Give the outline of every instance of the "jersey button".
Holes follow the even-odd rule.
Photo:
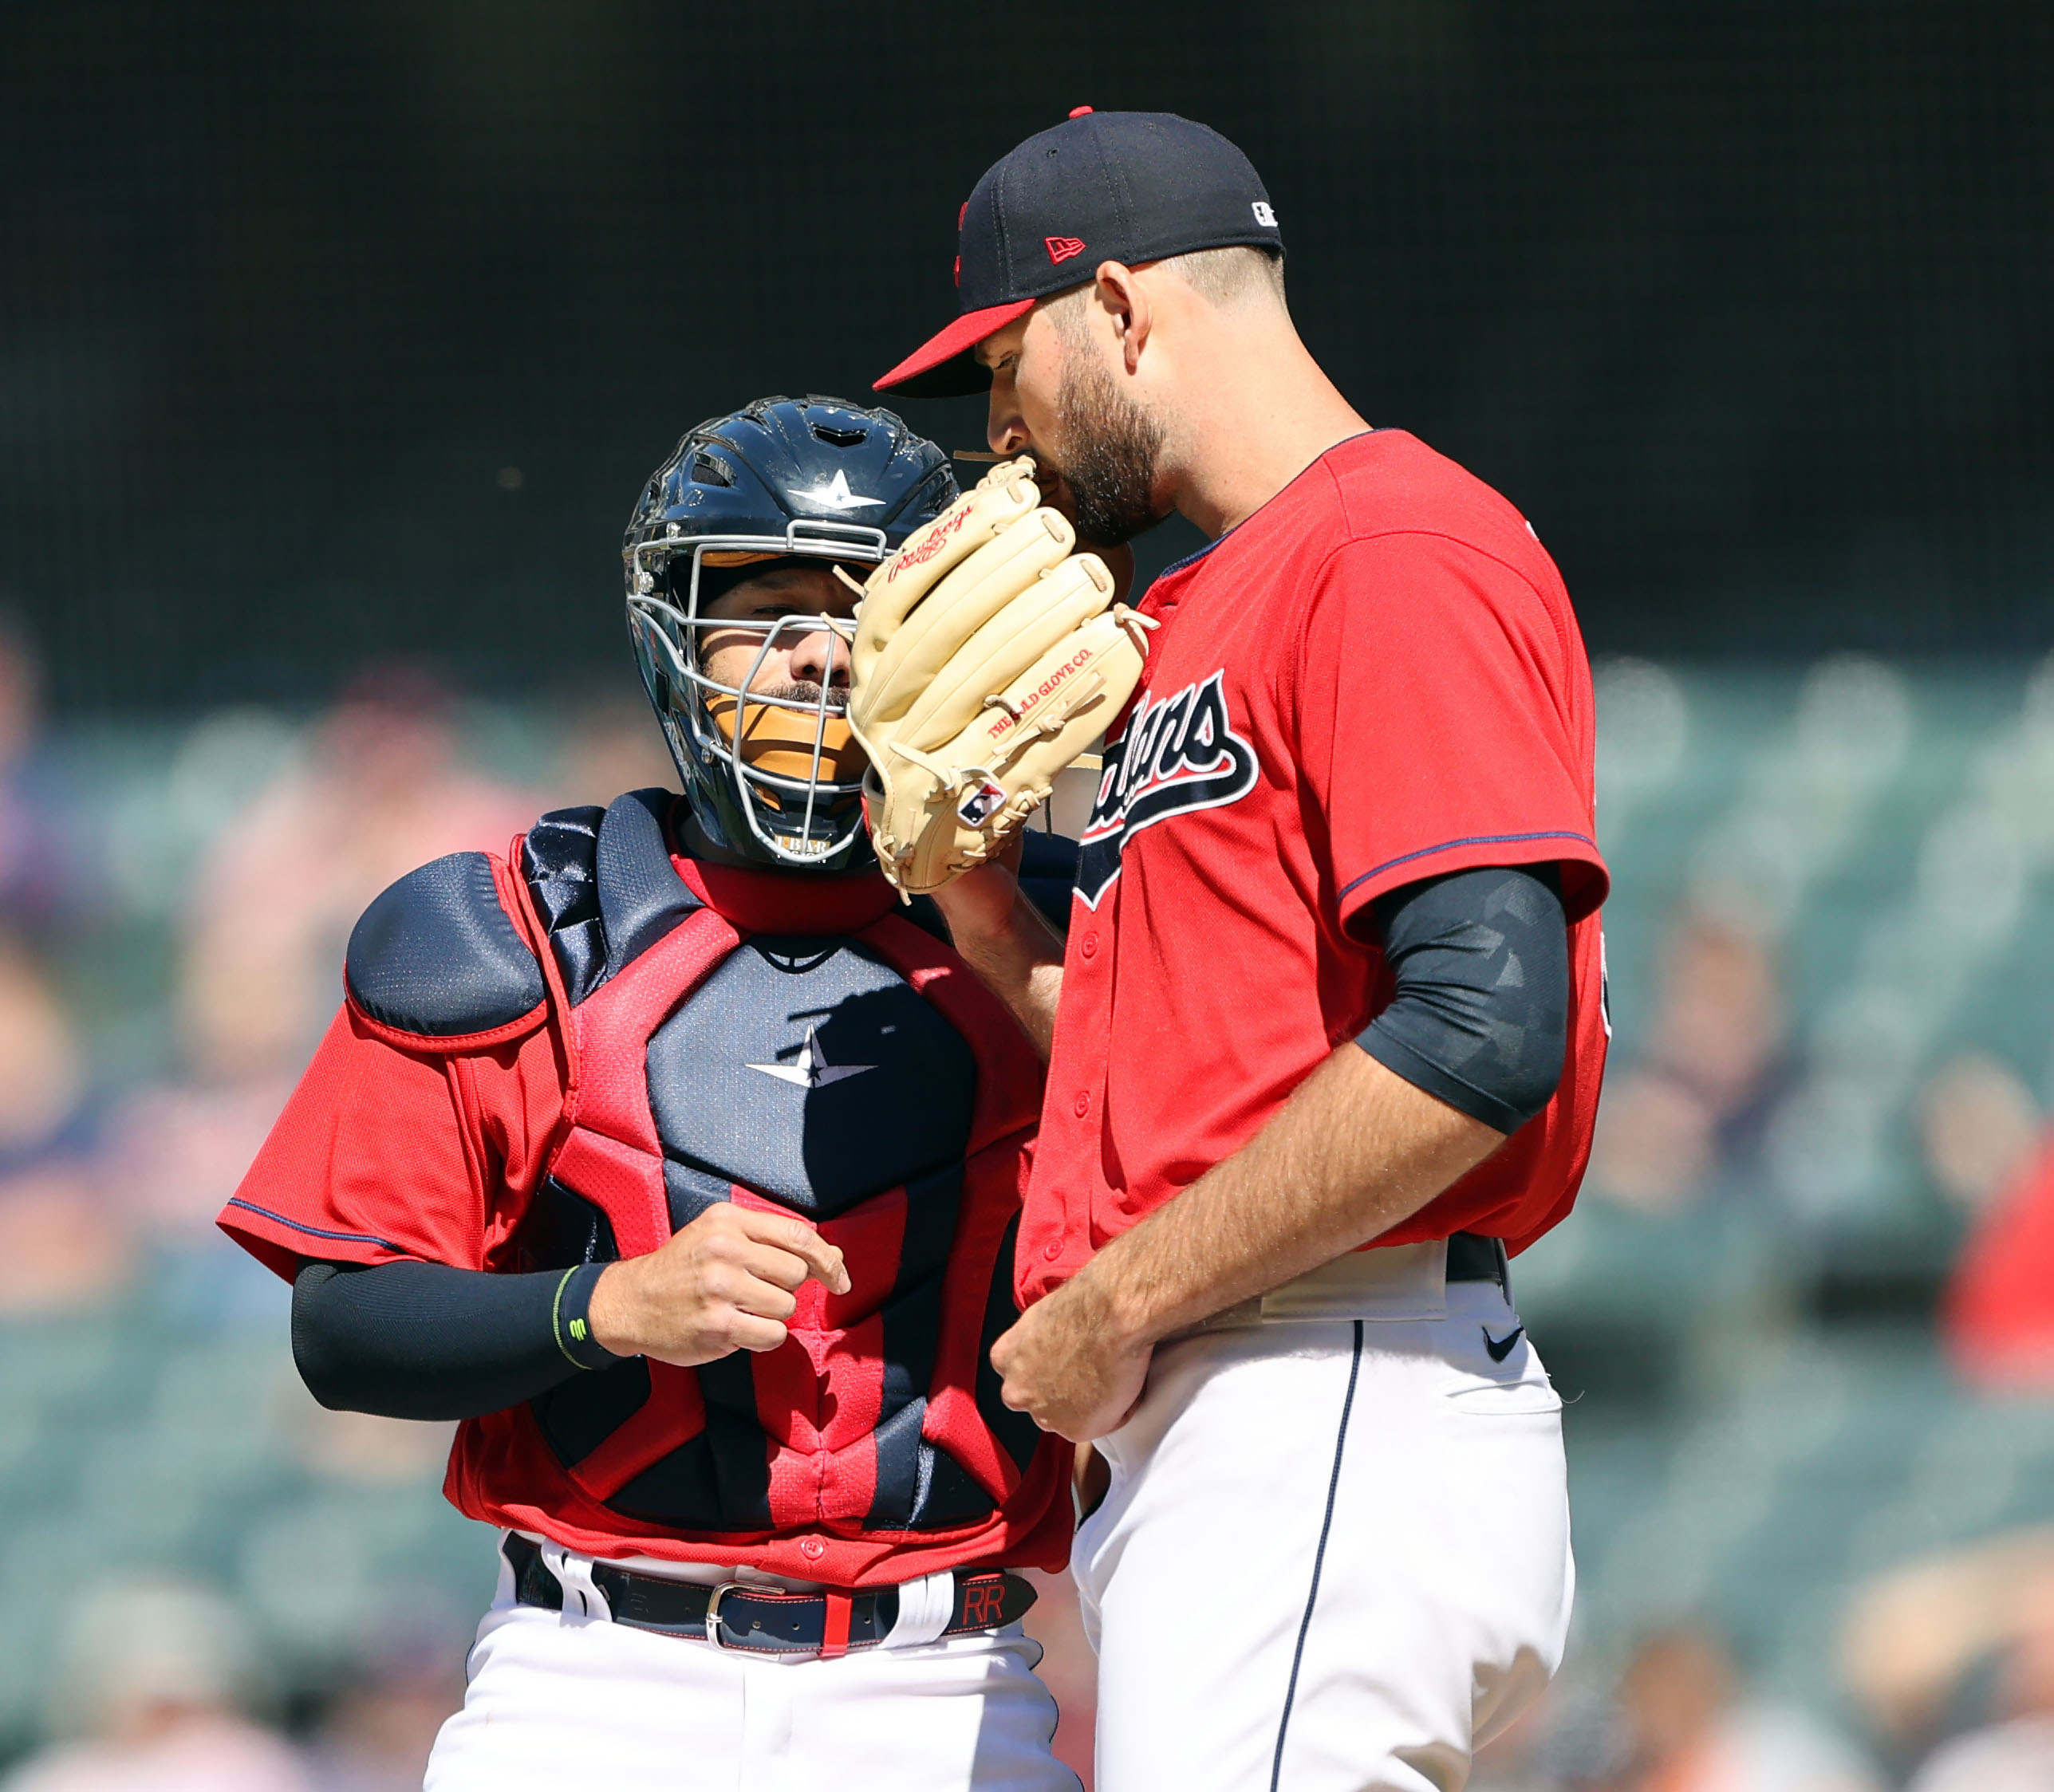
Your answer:
[[[1090,1097],[1087,1093],[1081,1093],[1076,1097],[1074,1105],[1074,1110],[1078,1117],[1082,1118],[1087,1116],[1090,1108]]]
[[[1062,1249],[1060,1241],[1052,1240],[1043,1247],[1042,1254],[1046,1261],[1053,1262],[1061,1256]]]
[[[1082,956],[1089,959],[1095,956],[1098,949],[1098,939],[1094,932],[1086,935],[1082,942],[1080,949]]]
[[[800,1552],[810,1560],[817,1559],[825,1553],[826,1545],[822,1540],[816,1537],[807,1537],[800,1542]]]

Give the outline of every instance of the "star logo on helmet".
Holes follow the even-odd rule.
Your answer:
[[[854,494],[850,490],[846,472],[837,471],[831,482],[807,490],[796,491],[794,495],[826,509],[846,511],[855,508],[883,506],[885,500]]]

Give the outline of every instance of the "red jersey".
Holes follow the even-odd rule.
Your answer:
[[[1586,656],[1563,581],[1527,522],[1501,496],[1406,433],[1377,430],[1337,445],[1238,528],[1157,578],[1139,607],[1157,620],[1144,687],[1107,743],[1105,771],[1083,844],[1039,1142],[1017,1259],[1023,1302],[1061,1283],[1102,1247],[1248,1143],[1335,1047],[1360,1034],[1394,994],[1367,912],[1376,896],[1424,877],[1491,864],[1559,864],[1573,983],[1567,1061],[1553,1101],[1492,1157],[1376,1243],[1394,1246],[1475,1231],[1523,1249],[1567,1214],[1586,1164],[1607,1042],[1599,910],[1608,884],[1593,823],[1593,702]]]

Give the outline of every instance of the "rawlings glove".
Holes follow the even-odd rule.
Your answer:
[[[1114,601],[1114,578],[1095,554],[1077,553],[1071,524],[1041,503],[1030,459],[1002,463],[939,518],[912,535],[867,581],[855,622],[848,721],[870,761],[863,789],[866,817],[885,875],[905,895],[931,892],[988,858],[1049,794],[1052,782],[1105,730],[1140,682],[1150,621]]]

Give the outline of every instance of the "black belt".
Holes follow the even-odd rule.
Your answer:
[[[896,1586],[852,1594],[783,1593],[732,1581],[713,1586],[637,1573],[596,1559],[590,1569],[593,1586],[605,1596],[613,1622],[709,1643],[716,1648],[751,1654],[838,1656],[849,1649],[877,1646],[889,1635],[898,1617],[899,1596]],[[957,1572],[951,1619],[940,1634],[948,1636],[993,1629],[1017,1621],[1035,1603],[1036,1592],[1025,1578],[1002,1571]],[[502,1541],[518,1603],[552,1610],[563,1609],[565,1590],[534,1542],[510,1531]]]
[[[1509,1284],[1508,1255],[1503,1239],[1461,1231],[1447,1239],[1446,1282],[1492,1282],[1508,1290]]]

